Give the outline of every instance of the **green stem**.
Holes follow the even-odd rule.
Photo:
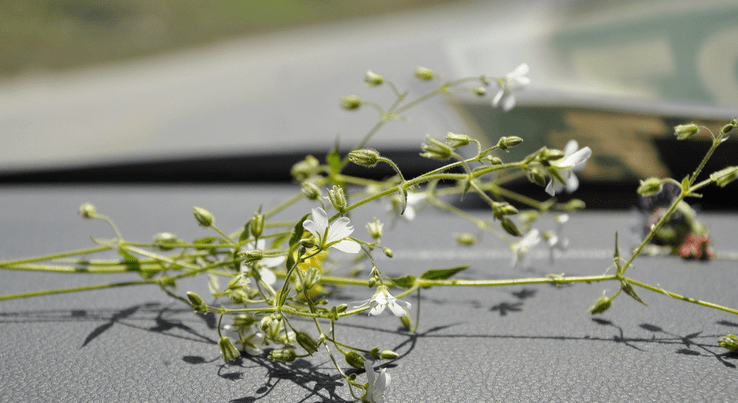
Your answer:
[[[148,284],[160,284],[160,279],[149,279],[145,280],[127,282],[103,284],[62,289],[38,291],[32,292],[9,295],[0,296],[0,301],[23,298],[57,294],[84,291],[104,289],[120,287],[141,285]]]
[[[738,309],[735,309],[712,303],[695,299],[664,290],[663,288],[657,287],[652,286],[629,278],[626,278],[628,282],[632,284],[673,298],[692,303],[699,305],[716,309],[735,314],[738,314]]]

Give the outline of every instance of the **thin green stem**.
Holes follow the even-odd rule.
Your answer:
[[[662,288],[653,286],[634,280],[630,278],[626,278],[628,282],[632,284],[673,298],[692,303],[699,305],[716,309],[735,314],[738,314],[738,309],[735,309],[712,303],[695,299],[671,292],[667,291]]]

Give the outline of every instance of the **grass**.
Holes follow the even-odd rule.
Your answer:
[[[62,70],[122,60],[195,46],[203,45],[227,38],[257,34],[287,28],[420,8],[442,4],[463,2],[468,0],[236,0],[208,2],[200,0],[5,0],[0,3],[0,76],[7,76],[35,70]]]

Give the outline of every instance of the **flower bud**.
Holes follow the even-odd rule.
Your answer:
[[[211,213],[204,209],[199,207],[193,207],[193,212],[200,226],[210,227],[213,223],[214,219]]]
[[[388,359],[390,360],[399,358],[399,354],[394,351],[390,350],[382,350],[379,354],[381,359]]]
[[[314,248],[316,245],[315,240],[312,238],[304,238],[300,240],[300,245],[306,249],[309,249],[307,250]]]
[[[640,185],[637,190],[637,193],[644,196],[652,196],[657,194],[661,192],[663,187],[663,180],[653,177],[644,181],[642,180],[640,181]]]
[[[368,70],[365,74],[364,80],[367,86],[369,87],[373,87],[381,85],[384,81],[384,77],[380,75],[375,73],[370,70]]]
[[[570,200],[564,204],[564,210],[569,211],[583,210],[586,206],[585,202],[579,199],[572,199]]]
[[[683,140],[689,138],[693,136],[699,132],[699,127],[693,123],[682,125],[678,125],[674,127],[674,131],[676,136],[678,140]]]
[[[562,150],[554,149],[544,149],[539,155],[540,160],[548,162],[549,161],[554,161],[563,158],[565,155],[563,151]]]
[[[196,312],[207,313],[208,307],[204,300],[197,293],[191,292],[187,292],[187,296],[191,305]]]
[[[503,216],[508,215],[514,215],[520,212],[513,206],[507,202],[493,202],[492,205],[494,217],[497,219],[502,219]]]
[[[342,187],[338,186],[339,185],[334,185],[332,189],[328,191],[328,199],[336,210],[341,213],[344,213],[347,205],[347,201],[345,193]]]
[[[520,236],[522,235],[517,227],[512,220],[509,219],[505,217],[503,217],[501,221],[502,226],[505,231],[509,234],[513,236]]]
[[[533,166],[526,169],[526,174],[529,181],[545,188],[546,184],[547,177],[544,173],[547,172],[538,166]]]
[[[393,253],[392,249],[384,247],[383,248],[383,252],[387,257],[391,258],[393,257]]]
[[[448,132],[445,138],[447,140],[453,142],[453,147],[459,147],[467,145],[470,143],[471,139],[468,135],[462,134],[458,134],[450,132]]]
[[[512,136],[506,137],[502,136],[498,141],[497,146],[498,148],[506,151],[507,149],[518,145],[522,143],[523,139],[517,136]]]
[[[355,150],[349,153],[348,157],[350,161],[358,165],[370,168],[374,167],[379,161],[380,155],[378,151],[373,149],[358,149],[360,150]]]
[[[485,158],[493,165],[501,165],[503,162],[500,158],[495,156],[489,155],[488,154]]]
[[[236,327],[241,329],[246,328],[252,325],[256,322],[256,318],[253,316],[249,314],[240,314],[236,316],[235,316],[233,320],[233,323]]]
[[[353,367],[361,370],[364,366],[365,359],[361,355],[354,351],[347,351],[344,356],[346,362]]]
[[[421,147],[424,152],[419,155],[426,158],[442,160],[449,159],[453,153],[453,149],[450,145],[440,141],[428,135],[426,138],[427,143],[422,144]]]
[[[95,206],[88,202],[84,202],[80,207],[78,212],[81,217],[86,218],[92,218],[96,215],[96,211]]]
[[[727,135],[735,128],[736,124],[731,122],[732,123],[727,124],[721,128],[721,132],[723,135]]]
[[[340,304],[334,307],[334,311],[337,313],[341,313],[346,311],[348,309],[348,305],[344,303],[345,304]]]
[[[309,155],[302,161],[298,162],[293,165],[290,172],[293,178],[298,181],[301,182],[308,178],[316,173],[320,165],[320,161],[311,155]]]
[[[362,104],[361,98],[357,95],[348,95],[340,100],[341,107],[347,110],[354,110],[359,108]]]
[[[308,333],[301,331],[296,331],[296,340],[299,345],[304,348],[306,352],[311,355],[318,351],[318,344]]]
[[[275,361],[290,362],[294,362],[297,356],[293,349],[289,348],[284,349],[278,349],[272,350],[269,354],[268,358]]]
[[[264,226],[264,215],[257,211],[253,216],[251,220],[250,230],[253,237],[255,238],[259,238],[263,232]]]
[[[320,197],[322,193],[319,187],[313,183],[309,181],[304,181],[301,186],[301,192],[307,199],[312,200],[316,200]]]
[[[485,87],[477,87],[472,89],[472,92],[477,95],[481,97],[486,95],[487,91]]]
[[[244,263],[248,263],[260,260],[264,257],[264,252],[261,250],[247,250],[239,252],[238,252],[237,256],[240,258],[244,258],[243,264]]]
[[[399,318],[404,327],[408,330],[412,330],[412,321],[409,317],[409,315],[404,315]]]
[[[420,80],[427,81],[434,79],[436,75],[434,71],[430,69],[424,67],[418,66],[415,70],[414,74],[416,78]]]
[[[738,351],[738,336],[732,334],[728,334],[728,335],[719,340],[718,343],[721,347],[728,349],[732,351]]]
[[[227,297],[232,303],[237,304],[241,304],[248,300],[248,297],[246,293],[243,289],[237,289],[233,290],[226,290]]]
[[[595,303],[588,311],[594,314],[600,314],[604,312],[611,307],[612,299],[604,295],[598,299]]]
[[[376,218],[375,217],[373,222],[367,223],[367,229],[370,235],[373,239],[377,240],[381,238],[383,234],[383,223],[382,223]]]
[[[170,250],[178,246],[182,242],[174,234],[166,232],[157,234],[154,238],[154,244],[161,250]]]
[[[732,167],[728,167],[721,170],[715,172],[710,175],[710,178],[717,183],[717,186],[724,187],[738,178],[738,166],[734,166]]]
[[[462,233],[464,234],[458,234],[456,237],[456,242],[460,245],[469,246],[474,244],[477,242],[477,238],[472,234],[466,233]]]
[[[233,343],[226,335],[220,338],[218,343],[220,348],[222,357],[223,357],[224,361],[228,362],[237,360],[236,358],[240,357],[240,353]]]

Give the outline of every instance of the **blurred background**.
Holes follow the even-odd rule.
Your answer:
[[[309,152],[321,158],[336,142],[347,151],[375,124],[378,115],[368,108],[352,112],[339,109],[338,99],[352,93],[387,105],[394,99],[387,88],[366,88],[362,81],[365,70],[376,71],[416,96],[434,88],[413,78],[415,66],[431,67],[443,78],[486,75],[502,76],[524,61],[531,65],[531,85],[519,94],[517,108],[507,113],[490,107],[490,99],[467,96],[434,100],[407,113],[408,119],[387,125],[369,144],[392,158],[410,175],[428,168],[417,156],[426,133],[441,139],[448,131],[471,134],[493,145],[501,135],[520,135],[526,141],[504,158],[518,158],[545,145],[562,148],[570,138],[595,150],[580,178],[584,181],[576,196],[595,208],[632,207],[638,180],[653,176],[681,178],[694,168],[709,146],[709,133],[677,144],[671,127],[691,120],[717,130],[738,112],[738,1],[627,0],[493,1],[453,0],[403,1],[331,1],[307,0],[203,2],[184,0],[8,0],[0,3],[0,183],[116,183],[289,181],[289,167]],[[738,163],[734,138],[719,148],[706,172]],[[723,190],[700,201],[705,208],[735,208],[731,193]]]

